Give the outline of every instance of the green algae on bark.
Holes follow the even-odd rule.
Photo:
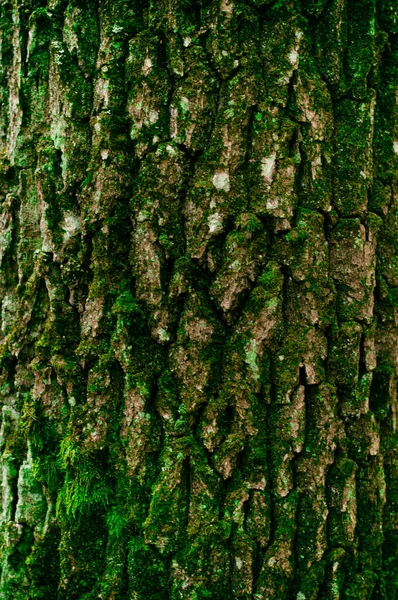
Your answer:
[[[398,476],[397,397],[398,224],[397,193],[398,139],[398,24],[394,0],[28,0],[0,1],[0,366],[1,426],[0,599],[117,600],[271,600],[394,600],[398,593]]]

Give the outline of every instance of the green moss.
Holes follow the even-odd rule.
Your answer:
[[[347,322],[342,324],[338,331],[335,332],[329,354],[330,371],[338,385],[345,386],[349,388],[355,385],[358,381],[359,359],[359,348],[362,330],[361,326],[357,323],[353,322]]]
[[[291,394],[297,386],[299,381],[299,368],[301,364],[306,341],[306,336],[308,328],[298,328],[293,332],[287,332],[282,339],[282,344],[280,348],[273,358],[273,380],[276,386],[276,401],[284,403],[289,401]]]
[[[55,600],[58,596],[58,587],[60,575],[60,559],[58,546],[60,541],[60,531],[57,523],[50,523],[46,532],[42,534],[36,534],[35,542],[26,560],[27,573],[29,582],[29,597],[33,600]]]
[[[280,267],[277,262],[271,261],[267,264],[266,268],[262,274],[259,279],[259,283],[269,292],[279,292],[281,289],[283,281],[283,276],[280,270]]]
[[[336,122],[336,156],[334,168],[336,183],[334,201],[339,213],[343,216],[362,214],[366,207],[368,190],[370,186],[370,181],[367,173],[371,167],[368,154],[368,147],[372,129],[371,116],[371,106],[375,97],[369,93],[366,99],[362,102],[357,102],[350,100],[343,100],[337,105]]]
[[[76,600],[86,594],[94,587],[104,571],[105,566],[106,532],[102,514],[98,512],[89,518],[77,520],[68,524],[67,528],[61,527],[60,556],[60,567],[61,571],[60,584],[58,590],[58,598],[64,600]]]
[[[322,560],[313,563],[305,575],[300,578],[300,582],[297,586],[298,591],[296,596],[297,600],[315,600],[317,597],[324,579],[326,563],[326,561]]]
[[[394,373],[394,369],[392,366],[388,365],[379,364],[374,372],[370,392],[370,407],[374,413],[377,419],[381,421],[387,417],[391,400],[391,379]]]
[[[134,536],[129,541],[128,566],[128,572],[131,591],[138,600],[166,600],[169,596],[169,583],[168,564],[163,557],[156,549],[149,545],[145,544],[144,540],[138,536]]]
[[[350,42],[347,46],[347,82],[350,88],[358,98],[365,95],[367,90],[367,78],[374,63],[375,47],[377,39],[376,34],[376,0],[360,0],[354,4],[348,7],[347,14],[348,36]]]
[[[17,141],[12,157],[1,156],[3,208],[0,217],[2,328],[0,390],[3,405],[2,440],[4,520],[16,510],[22,523],[7,522],[2,529],[0,597],[66,599],[131,598],[155,600],[258,598],[394,598],[397,590],[396,485],[393,381],[397,293],[396,210],[392,196],[396,165],[392,135],[395,125],[397,45],[393,2],[322,0],[214,0],[79,2],[52,1],[51,8],[5,3],[1,6],[0,129],[7,148]],[[216,171],[221,172],[221,189],[213,183]],[[373,299],[373,266],[379,282]],[[34,464],[25,464],[28,447]],[[63,228],[68,217],[77,227]]]

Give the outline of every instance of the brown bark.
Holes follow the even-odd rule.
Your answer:
[[[398,464],[397,457],[398,271],[397,118],[398,30],[395,0],[48,0],[0,0],[0,164],[1,434],[0,599],[113,599],[394,600],[398,593]]]

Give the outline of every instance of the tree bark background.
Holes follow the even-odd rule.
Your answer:
[[[398,7],[395,0],[301,0],[0,0],[0,149],[1,447],[1,599],[115,599],[392,600],[398,598],[397,323],[398,295]]]

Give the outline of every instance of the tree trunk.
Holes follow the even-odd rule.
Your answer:
[[[1,599],[120,600],[316,600],[395,600],[398,596],[398,435],[397,431],[398,289],[398,95],[398,20],[395,0],[47,0],[1,0],[0,119],[1,399]]]

